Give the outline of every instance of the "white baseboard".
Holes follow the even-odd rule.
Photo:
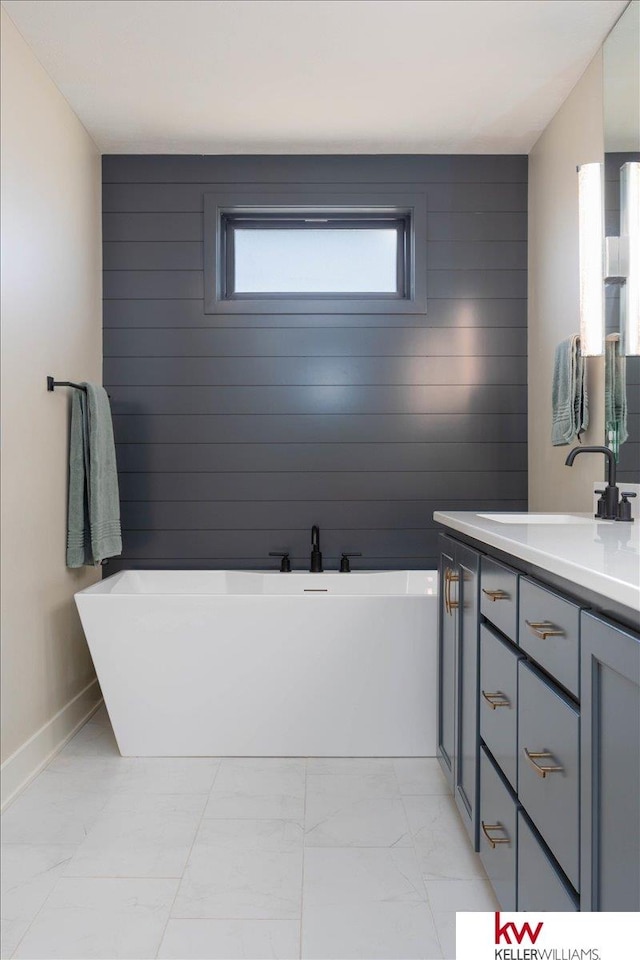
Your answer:
[[[1,788],[1,809],[5,808],[31,781],[65,745],[93,714],[101,703],[102,698],[98,682],[94,679],[4,762],[0,768]]]

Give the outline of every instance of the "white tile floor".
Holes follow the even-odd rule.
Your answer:
[[[435,759],[124,759],[120,757],[103,707],[2,816],[2,958],[169,958],[219,960],[278,958],[429,960],[454,957],[455,910],[493,910],[497,907],[480,862],[471,849]]]

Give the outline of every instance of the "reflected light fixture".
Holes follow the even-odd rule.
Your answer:
[[[621,312],[620,321],[620,330],[623,340],[623,347],[625,355],[640,355],[640,162],[626,162],[621,169],[621,222],[620,226],[621,242],[625,245],[624,254],[626,273],[620,301]]]
[[[580,351],[583,356],[598,356],[604,354],[604,291],[603,262],[604,240],[603,191],[603,164],[595,162],[578,166],[579,232],[580,324]]]

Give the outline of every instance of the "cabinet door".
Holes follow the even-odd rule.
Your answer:
[[[514,911],[516,906],[516,818],[518,807],[517,801],[511,793],[490,758],[483,746],[480,753],[480,812],[479,851],[481,859],[502,910]]]
[[[456,661],[455,653],[456,637],[457,587],[455,557],[455,542],[441,534],[440,539],[439,581],[438,602],[439,609],[438,626],[438,713],[437,721],[438,739],[438,758],[452,791],[455,765],[455,721]]]
[[[478,730],[479,619],[479,554],[471,548],[458,546],[456,552],[457,596],[458,600],[456,658],[457,679],[456,700],[456,729],[455,798],[460,814],[475,849],[478,850],[478,793],[479,787],[478,764],[479,737]]]
[[[524,912],[578,912],[578,900],[542,842],[534,832],[527,818],[520,809],[518,813],[517,894],[517,910]]]
[[[518,575],[515,570],[491,558],[483,556],[481,566],[481,611],[484,617],[513,642],[517,642]]]
[[[596,911],[639,911],[640,904],[640,636],[595,615],[583,612],[581,616],[581,772],[582,817],[581,822],[581,883],[582,909]]]
[[[499,636],[489,625],[483,623],[480,627],[480,734],[493,757],[513,788],[517,791],[517,718],[518,696],[518,663],[522,656],[517,649]]]
[[[522,659],[519,664],[518,689],[518,792],[519,800],[576,890],[580,887],[579,864],[579,795],[580,791],[579,746],[580,713],[574,703],[530,665]]]

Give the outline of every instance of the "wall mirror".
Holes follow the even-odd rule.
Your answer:
[[[640,0],[632,0],[603,45],[604,118],[605,236],[619,237],[627,232],[629,218],[639,218],[638,175],[640,156]],[[606,318],[605,369],[605,442],[617,455],[619,482],[640,482],[640,356],[624,354],[638,352],[638,346],[629,335],[627,324],[637,322],[638,303],[629,301],[637,296],[639,262],[625,265],[630,253],[621,246],[619,252],[615,242],[607,241],[605,257],[605,299]],[[623,276],[630,267],[636,271],[635,287],[628,283]],[[638,252],[631,252],[635,261]]]

